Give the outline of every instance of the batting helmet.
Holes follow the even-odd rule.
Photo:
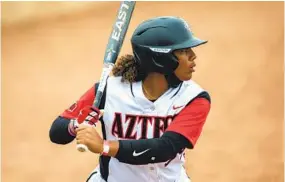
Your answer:
[[[178,84],[182,82],[175,76],[174,71],[178,66],[178,61],[173,52],[174,50],[195,47],[208,42],[194,37],[186,21],[181,18],[177,17],[168,16],[159,17],[153,18],[143,22],[137,27],[132,36],[131,41],[133,52],[135,59],[140,66],[141,71],[145,73],[145,75],[150,72],[158,72],[164,74],[169,82],[170,86],[174,87],[179,85]]]

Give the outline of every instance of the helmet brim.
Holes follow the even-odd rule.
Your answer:
[[[196,47],[203,44],[207,43],[208,41],[200,39],[196,37],[192,36],[192,38],[184,42],[173,47],[173,50],[183,49],[187,48],[191,48]]]

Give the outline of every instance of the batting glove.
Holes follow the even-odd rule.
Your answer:
[[[96,126],[96,124],[99,120],[100,116],[101,118],[101,113],[99,109],[91,106],[87,106],[82,109],[81,109],[77,118],[75,119],[71,119],[71,120],[69,124],[68,129],[69,133],[73,136],[76,136],[76,129],[80,124],[84,124],[92,126]]]

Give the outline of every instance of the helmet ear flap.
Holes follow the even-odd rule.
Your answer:
[[[173,72],[178,66],[178,61],[174,55],[170,53],[154,53],[152,57],[152,61],[155,66],[156,70],[153,70],[164,74],[169,74]]]
[[[133,44],[132,47],[133,45],[133,52],[135,59],[135,60],[138,64],[141,69],[142,70],[146,72],[149,72],[149,69],[151,69],[152,65],[153,64],[149,63],[151,60],[152,51],[147,47],[142,46]]]
[[[169,74],[173,72],[178,66],[178,61],[176,57],[171,53],[165,53],[152,51],[149,47],[142,46],[133,44],[133,52],[135,59],[135,60],[138,64],[141,70],[142,71],[146,73],[153,72],[158,72],[164,74]]]

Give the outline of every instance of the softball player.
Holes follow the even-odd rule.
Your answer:
[[[190,182],[183,166],[184,162],[184,152],[186,148],[193,149],[200,135],[210,109],[210,96],[206,91],[191,79],[196,65],[194,61],[196,56],[192,48],[208,42],[194,36],[188,25],[183,19],[176,17],[156,17],[143,22],[137,27],[132,36],[131,40],[133,55],[122,56],[114,67],[108,79],[100,107],[95,109],[92,105],[98,84],[89,89],[79,100],[61,114],[53,123],[50,129],[50,138],[52,142],[59,144],[68,144],[76,138],[77,144],[85,144],[92,153],[100,154],[99,165],[91,174],[86,181],[91,182]],[[99,135],[94,127],[93,127],[100,118],[102,126],[103,139]],[[99,118],[100,112],[99,108],[104,110],[103,116]],[[87,121],[90,125],[79,125]]]

